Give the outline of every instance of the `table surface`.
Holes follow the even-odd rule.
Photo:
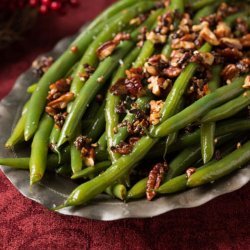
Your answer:
[[[201,249],[250,249],[250,236],[249,217],[250,205],[249,194],[250,188],[249,184],[237,191],[217,198],[197,208],[175,210],[151,219],[128,219],[111,222],[96,221],[82,218],[61,215],[50,211],[38,204],[22,196],[11,184],[0,171],[0,249],[103,249]],[[28,68],[33,60],[40,54],[50,50],[61,38],[74,34],[80,26],[94,17],[103,9],[114,1],[110,0],[95,0],[91,1],[81,1],[81,5],[78,9],[71,11],[65,16],[57,18],[47,17],[40,18],[35,28],[28,35],[28,39],[1,53],[0,70],[0,99],[7,95],[19,75]]]

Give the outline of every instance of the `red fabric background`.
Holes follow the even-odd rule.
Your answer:
[[[220,197],[200,207],[189,209],[176,210],[152,219],[129,219],[112,222],[104,222],[56,214],[47,210],[40,205],[23,197],[0,172],[0,249],[103,249],[206,249],[250,249],[250,238],[249,217],[250,203],[249,198],[250,184],[240,190]],[[28,68],[36,56],[51,49],[58,40],[64,37],[75,33],[82,24],[92,18],[113,0],[94,0],[92,1],[83,1],[79,9],[71,12],[65,17],[54,19],[45,17],[40,20],[35,30],[30,33],[28,40],[1,53],[0,68],[0,100],[8,93],[19,74]]]

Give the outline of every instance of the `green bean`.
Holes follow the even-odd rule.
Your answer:
[[[94,166],[88,167],[78,172],[74,173],[71,177],[71,179],[86,178],[91,174],[96,175],[107,169],[111,164],[111,162],[109,161],[104,161],[99,163],[98,163]]]
[[[127,199],[137,199],[142,198],[146,196],[146,192],[147,186],[148,177],[146,177],[144,178],[139,181],[129,190],[127,195]]]
[[[42,119],[42,120],[34,137],[32,142],[31,149],[30,164],[29,162],[30,168],[30,183],[31,185],[41,180],[44,174],[46,167],[47,158],[49,142],[49,136],[53,127],[53,120],[49,115],[45,114]]]
[[[214,12],[214,10],[216,6],[214,5],[208,5],[204,7],[198,11],[196,13],[193,19],[193,23],[196,24],[198,24],[200,22],[201,18],[202,18],[209,15]]]
[[[103,132],[105,128],[105,113],[104,115],[105,109],[105,102],[103,102],[103,103],[100,107],[97,113],[96,112],[96,117],[94,118],[92,123],[91,123],[89,128],[87,132],[87,137],[92,138],[93,141],[96,141]]]
[[[98,150],[106,150],[107,146],[106,132],[104,132],[97,142],[98,146]]]
[[[215,127],[215,123],[211,122],[208,123],[204,122],[205,123],[201,123],[201,147],[202,157],[205,165],[213,156],[214,152],[214,139]],[[219,86],[220,80],[221,65],[218,65],[213,67],[212,72],[212,77],[211,81],[208,82],[208,88],[210,92],[214,92]]]
[[[134,43],[133,39],[132,40],[123,42],[119,47],[116,53],[102,61],[94,73],[89,79],[81,90],[78,96],[75,100],[73,105],[72,110],[67,117],[63,127],[59,141],[57,146],[59,147],[71,137],[75,130],[76,126],[79,122],[85,111],[87,106],[102,86],[110,76],[119,63],[119,60],[125,56],[129,51],[133,47]],[[131,34],[132,38],[136,37],[138,33],[138,29]],[[151,15],[151,17],[155,17],[158,12],[156,12]],[[102,81],[97,80],[101,78]],[[148,23],[149,26],[152,23]],[[152,21],[150,18],[149,16],[150,21]]]
[[[24,157],[26,158],[0,158],[0,165],[11,167],[17,169],[21,169],[28,170],[29,168],[29,164],[30,158],[28,157]],[[54,169],[59,166],[59,160],[58,156],[54,154],[50,154],[49,156],[48,154],[47,164],[48,165],[46,165],[48,169]],[[65,147],[67,148],[63,149],[61,163],[65,163],[69,161],[69,147]]]
[[[237,97],[230,101],[208,112],[201,120],[203,122],[213,122],[228,118],[234,115],[243,109],[250,105],[250,91],[246,91],[243,95],[242,93],[239,97]]]
[[[27,114],[29,104],[30,106],[29,102],[30,101],[26,102],[23,108],[21,116],[19,119],[12,132],[11,135],[5,144],[6,149],[7,148],[11,148],[15,146],[17,144],[24,141],[24,130]]]
[[[58,127],[54,125],[50,135],[49,142],[50,145],[52,150],[55,152],[58,152],[56,151],[56,147],[61,131],[62,130]]]
[[[176,157],[169,165],[169,168],[166,175],[165,180],[168,180],[181,174],[185,171],[187,167],[191,166],[193,164],[199,159],[201,154],[201,150],[200,146],[194,146],[185,149],[179,154]]]
[[[106,121],[106,131],[108,140],[107,141],[108,147],[108,151],[110,155],[112,161],[115,161],[117,157],[115,153],[111,150],[111,148],[114,144],[113,142],[115,134],[114,131],[116,129],[119,122],[119,117],[117,113],[116,112],[116,107],[119,103],[121,97],[113,95],[110,91],[108,91],[106,99],[105,115]],[[136,47],[125,59],[123,63],[116,73],[114,77],[113,76],[112,84],[116,84],[117,80],[125,76],[125,70],[129,68],[130,67],[132,63],[138,55],[140,51],[140,48]]]
[[[211,5],[217,2],[219,0],[199,0],[201,1],[196,1],[192,3],[191,2],[191,7],[194,11],[195,10],[202,8],[207,5]]]
[[[46,99],[47,93],[49,89],[49,85],[64,76],[73,64],[77,61],[87,48],[93,40],[95,36],[101,32],[109,22],[108,18],[113,15],[124,9],[128,6],[135,4],[135,1],[126,1],[124,2],[120,2],[112,6],[105,11],[90,24],[73,42],[69,47],[56,61],[42,77],[39,82],[37,87],[31,98],[31,103],[29,111],[27,117],[25,129],[25,140],[29,140],[37,129],[41,115],[42,115],[44,108],[46,104]],[[77,53],[72,53],[71,49],[74,45],[77,49]]]
[[[75,145],[73,139],[70,143],[70,147],[71,163],[71,169],[73,174],[78,172],[82,170],[83,166],[83,160],[81,156],[81,151],[77,149]],[[81,128],[82,127],[78,126],[76,133],[74,137],[74,138],[80,135],[81,133]]]
[[[205,164],[213,157],[214,151],[214,140],[215,128],[215,124],[216,123],[212,122],[204,123],[202,123],[200,128],[201,134],[201,146],[202,156],[204,164]]]
[[[97,55],[96,51],[100,45],[109,40],[113,37],[113,35],[117,33],[123,29],[130,21],[133,18],[140,12],[146,11],[152,7],[152,3],[148,2],[149,3],[141,2],[131,7],[125,11],[121,13],[117,14],[115,19],[110,21],[109,25],[98,35],[94,41],[88,48],[81,60],[77,69],[76,77],[74,79],[71,85],[71,90],[77,97],[85,81],[82,80],[81,75],[85,72],[84,65],[87,64],[93,67],[96,67],[99,61]],[[69,106],[68,112],[72,107],[72,105]]]
[[[109,196],[113,198],[117,198],[121,200],[125,200],[126,199],[127,191],[126,187],[122,184],[117,183],[105,189],[105,193],[109,195]]]
[[[220,178],[221,178],[240,168],[249,163],[250,159],[250,141],[249,141],[243,145],[238,149],[237,149],[219,161],[213,164],[203,168],[199,170],[193,174],[188,178],[187,185],[189,187],[194,187],[213,182]]]
[[[36,90],[38,84],[36,83],[35,83],[31,85],[27,88],[27,92],[31,94]]]
[[[182,111],[168,119],[157,127],[152,135],[156,137],[162,137],[174,132],[199,119],[202,115],[210,110],[215,107],[233,98],[243,92],[242,86],[244,82],[244,77],[239,77],[234,80],[230,85],[222,87],[198,100]]]

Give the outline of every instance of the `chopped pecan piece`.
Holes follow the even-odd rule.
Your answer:
[[[181,71],[182,70],[178,67],[174,67],[170,66],[170,67],[163,69],[163,75],[172,79],[173,78],[175,78],[180,75]]]
[[[94,73],[95,69],[95,68],[88,64],[84,64],[83,66],[84,70],[84,72],[79,73],[79,77],[81,81],[86,81],[91,75],[92,74]]]
[[[154,101],[156,100],[151,100],[150,103],[150,115],[149,120],[150,124],[155,125],[157,125],[159,123],[161,115],[160,113],[164,103],[163,102],[162,100]]]
[[[239,74],[239,70],[236,66],[235,64],[229,64],[222,70],[221,75],[222,76],[224,80],[230,80],[237,76]]]
[[[58,128],[62,128],[66,119],[66,118],[68,114],[67,112],[61,112],[59,113],[54,115],[54,118],[55,124]]]
[[[208,27],[204,27],[200,32],[200,37],[201,37],[206,41],[211,44],[216,46],[219,45],[219,41],[216,36]]]
[[[182,41],[181,39],[177,38],[173,40],[171,44],[171,48],[174,49],[183,49],[187,50],[194,49],[195,47],[195,46],[194,42],[190,41]]]
[[[164,175],[168,167],[166,162],[162,163],[158,163],[155,165],[153,167],[149,174],[147,184],[146,192],[147,200],[151,201],[156,195],[156,189],[158,189],[164,177]]]
[[[211,66],[214,62],[214,55],[212,53],[206,52],[194,51],[193,54],[192,58],[189,60],[192,62],[201,63],[199,64],[207,65]]]
[[[168,60],[164,55],[160,54],[156,55],[154,55],[148,59],[148,60],[144,65],[144,70],[152,76],[156,76],[160,74],[160,72],[163,68],[168,66]]]
[[[126,155],[131,153],[133,149],[134,144],[140,139],[137,137],[133,137],[131,138],[130,138],[128,143],[126,142],[121,142],[117,145],[116,146],[112,146],[111,149],[114,153],[118,153],[122,155]]]
[[[214,30],[215,35],[219,38],[228,37],[231,35],[231,30],[230,26],[229,26],[224,22],[219,22],[216,27],[215,32]]]
[[[240,50],[242,49],[242,45],[239,39],[233,38],[223,37],[225,38],[221,38],[220,41],[223,44],[227,46],[232,48],[236,48]]]
[[[152,41],[154,44],[165,43],[167,38],[168,37],[164,34],[165,35],[158,33],[155,32],[155,31],[151,31],[147,33],[146,36],[147,40],[148,40]]]
[[[245,58],[241,59],[237,64],[236,62],[236,66],[240,71],[240,72],[244,74],[249,73],[250,69],[250,58]]]
[[[132,25],[138,26],[145,21],[148,15],[144,14],[140,14],[138,17],[131,19],[129,24]]]
[[[115,49],[119,44],[121,41],[128,40],[130,39],[130,35],[126,33],[118,33],[113,39],[113,40],[108,41],[101,45],[97,50],[97,54],[99,59],[102,60],[111,55]]]
[[[243,47],[250,47],[250,34],[247,34],[243,36],[240,40],[241,43]]]
[[[226,58],[226,62],[229,59],[234,61],[236,60],[240,60],[238,59],[242,58],[243,54],[241,51],[236,48],[231,48],[227,47],[227,48],[221,50],[217,50],[218,56],[220,56]]]
[[[84,160],[84,162],[88,167],[90,166],[94,166],[95,152],[94,147],[95,149],[95,145],[91,144],[92,140],[92,139],[85,136],[79,135],[74,142],[75,147],[79,150],[81,151],[81,156]]]
[[[164,78],[156,76],[151,76],[148,80],[149,84],[148,85],[148,89],[151,90],[154,95],[159,96],[162,94],[162,90],[164,90],[168,88],[171,82],[171,81],[167,79],[166,81]]]
[[[201,22],[201,23],[197,25],[193,25],[192,28],[192,29],[194,32],[198,32],[205,28],[208,28],[209,27],[209,23],[206,21],[205,21]]]
[[[61,109],[61,110],[67,107],[67,104],[74,99],[74,94],[71,92],[69,92],[65,94],[60,96],[60,97],[55,100],[52,101],[47,104],[47,106],[52,108],[55,109]]]
[[[249,75],[247,76],[246,77],[244,83],[243,88],[248,89],[250,89],[250,75]]]
[[[196,168],[192,167],[188,168],[186,171],[186,175],[188,179],[192,174],[194,174],[196,172]]]

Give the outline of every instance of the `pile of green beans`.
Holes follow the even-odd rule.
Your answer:
[[[27,88],[30,98],[23,107],[21,116],[5,145],[8,150],[28,140],[31,150],[30,157],[22,158],[0,158],[0,164],[23,171],[30,170],[30,186],[41,181],[46,171],[53,171],[79,184],[72,192],[63,204],[59,205],[56,209],[85,204],[101,193],[105,193],[111,197],[126,201],[148,197],[148,192],[153,191],[155,195],[175,193],[216,181],[242,167],[247,167],[250,162],[250,143],[249,139],[250,123],[249,111],[250,99],[249,67],[241,61],[234,65],[229,60],[217,60],[218,53],[225,48],[235,51],[234,45],[239,51],[238,56],[243,60],[249,52],[249,45],[245,45],[243,37],[247,34],[238,35],[232,39],[233,35],[224,35],[229,39],[224,42],[215,28],[201,22],[204,18],[215,13],[223,1],[207,0],[188,1],[180,0],[171,0],[169,5],[158,0],[123,0],[115,3],[101,14],[72,42],[68,48],[52,65],[37,82]],[[60,127],[55,117],[47,109],[51,87],[64,79],[71,79],[69,90],[75,97],[63,107],[64,123]],[[230,13],[221,21],[230,33],[236,31],[239,17],[245,22],[249,33],[249,14],[243,4],[239,5],[235,4],[239,9],[238,13]],[[176,76],[168,76],[169,84],[162,93],[156,93],[147,85],[153,75],[157,80],[166,77],[163,70],[178,67],[180,63],[182,68]],[[196,88],[195,81],[203,71],[208,71],[206,79],[202,79],[204,84],[202,95],[193,99],[191,93]],[[135,95],[126,90],[126,80],[132,86],[139,79],[143,93]],[[130,131],[128,126],[140,121],[136,119],[144,119],[145,126],[139,135]],[[152,73],[150,59],[160,57],[162,65]],[[160,103],[161,107],[156,116],[158,120],[153,122],[152,103]],[[207,25],[215,37],[208,39],[200,34]],[[151,170],[158,164],[167,165],[162,175]],[[226,78],[226,68],[230,66],[236,68],[234,77]],[[112,91],[121,81],[124,93],[115,95]],[[180,61],[175,62],[176,66],[171,62],[176,52],[185,55]],[[189,32],[197,32],[193,38],[188,37],[183,40],[182,35],[188,28]],[[108,48],[108,54],[105,58],[99,57],[100,48]],[[186,44],[191,44],[190,39],[198,41],[195,48],[187,49]],[[129,109],[117,112],[118,108],[126,104],[134,108]],[[164,38],[159,23],[163,20],[166,35]],[[123,153],[118,150],[121,145],[126,146],[129,150]],[[127,36],[125,40],[116,41],[121,34]],[[183,44],[181,48],[175,47],[179,39]],[[134,68],[143,75],[137,79],[139,73],[131,73]],[[157,184],[151,188],[152,177]],[[128,75],[137,75],[131,80]],[[210,57],[209,66],[205,60]],[[183,18],[190,18],[189,22]]]

